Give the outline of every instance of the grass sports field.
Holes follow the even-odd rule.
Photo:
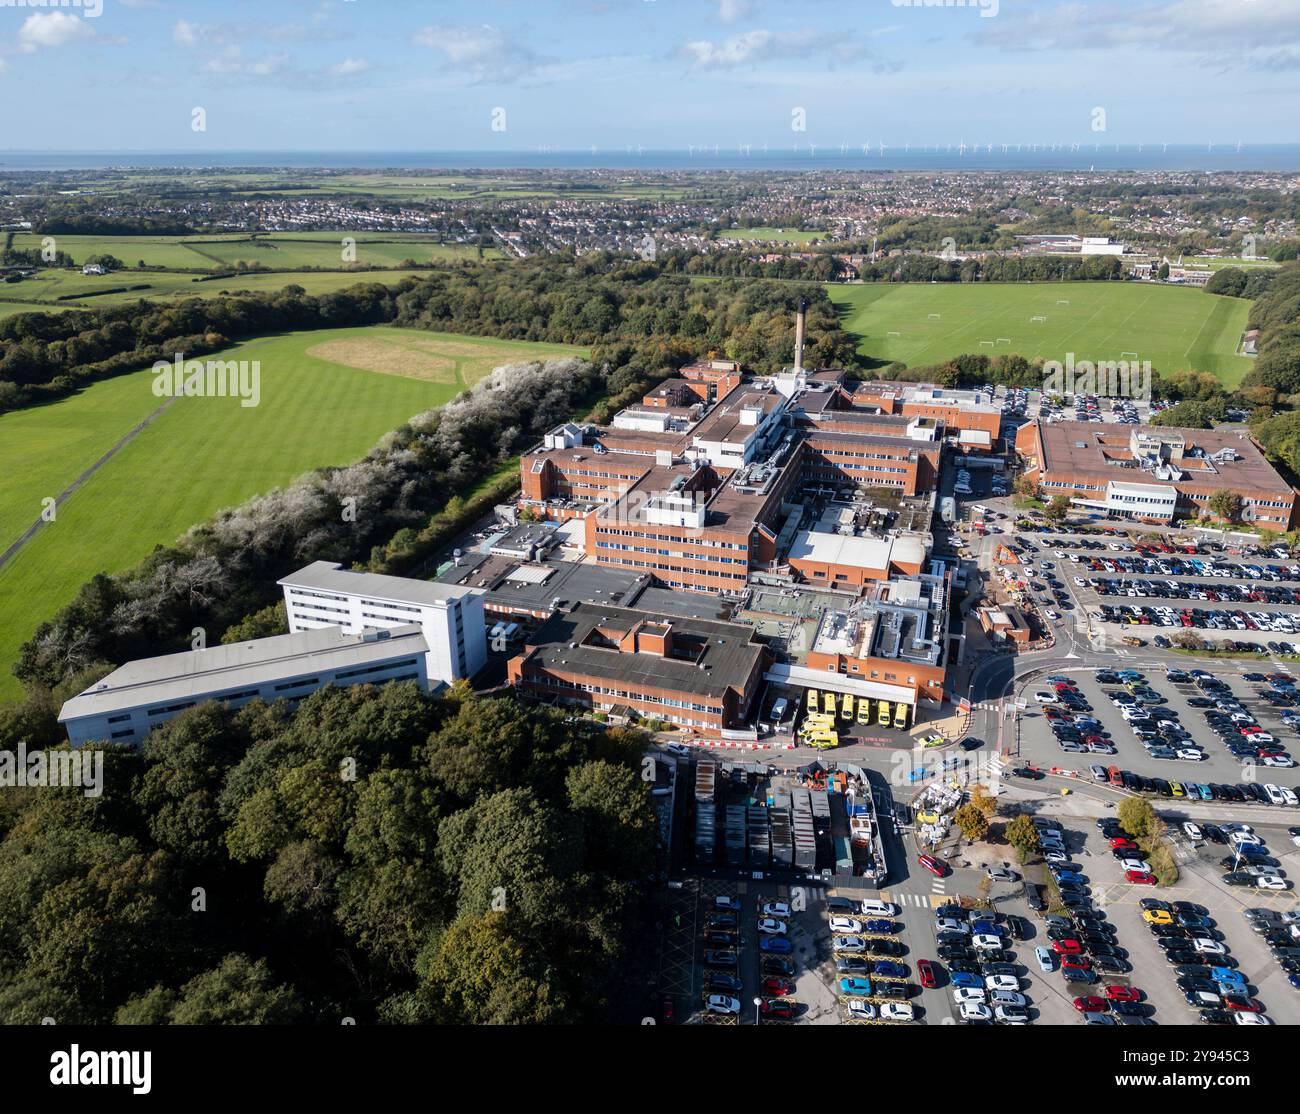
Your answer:
[[[1235,386],[1254,363],[1234,354],[1246,324],[1250,302],[1174,287],[1129,283],[999,284],[954,284],[829,285],[830,298],[840,307],[845,328],[860,337],[859,352],[883,363],[898,360],[912,366],[932,365],[965,353],[1012,353],[1064,362],[1068,352],[1077,360],[1149,359],[1153,368],[1164,373],[1189,368],[1214,373],[1225,385]]]
[[[772,227],[754,227],[748,228],[723,229],[718,232],[718,238],[759,240],[790,243],[807,243],[815,239],[824,239],[828,236],[824,232],[793,229],[783,229]]]
[[[261,361],[260,405],[247,409],[231,398],[181,398],[102,466],[58,508],[56,521],[43,527],[0,572],[0,699],[13,698],[20,690],[10,671],[19,647],[41,621],[54,615],[94,573],[121,571],[218,510],[286,482],[312,468],[357,460],[384,434],[418,412],[442,404],[504,362],[582,353],[582,349],[378,327],[295,333],[252,341],[227,351],[222,358]],[[0,486],[0,552],[13,543],[40,516],[42,499],[55,497],[163,402],[152,394],[153,373],[147,369],[92,385],[79,395],[41,407],[0,415],[0,473],[14,480]]]

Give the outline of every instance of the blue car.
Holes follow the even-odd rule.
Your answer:
[[[1063,882],[1084,883],[1085,880],[1082,874],[1072,871],[1066,871],[1054,872],[1054,877],[1058,883]]]
[[[1211,967],[1209,973],[1211,980],[1221,984],[1230,984],[1245,987],[1248,980],[1242,972],[1224,967]]]
[[[1293,988],[1300,989],[1300,974],[1292,974],[1288,976],[1288,982]]]
[[[782,954],[789,954],[792,950],[792,944],[786,936],[768,935],[763,935],[759,941],[760,951]]]
[[[872,919],[865,922],[864,928],[866,932],[877,934],[892,934],[895,930],[895,924],[892,920]]]
[[[873,972],[876,976],[890,978],[904,978],[908,974],[906,965],[893,961],[884,960],[875,962]]]
[[[872,990],[870,980],[851,977],[844,977],[839,980],[839,990],[844,995],[871,997]]]
[[[979,976],[966,972],[950,972],[950,981],[953,987],[958,988],[969,988],[978,989],[983,988],[983,981]]]
[[[972,935],[989,935],[1001,937],[1006,935],[1006,930],[1001,926],[993,922],[987,921],[978,921],[972,927]]]

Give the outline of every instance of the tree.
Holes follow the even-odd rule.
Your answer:
[[[982,810],[971,802],[961,806],[954,815],[954,821],[964,837],[971,843],[983,838],[989,830],[988,818]]]
[[[1167,262],[1163,262],[1158,269],[1157,276],[1160,281],[1166,281],[1169,277],[1171,268]]]
[[[168,1014],[172,1025],[261,1025],[290,1024],[303,1020],[304,1004],[290,987],[275,982],[265,960],[252,961],[242,954],[234,953],[226,956],[218,966],[197,976],[182,987],[175,1005]]]
[[[1236,492],[1228,489],[1219,489],[1212,494],[1207,505],[1214,515],[1223,520],[1230,523],[1237,523],[1240,519],[1243,507],[1242,497]]]
[[[1020,852],[1023,857],[1027,857],[1037,851],[1040,847],[1038,830],[1028,815],[1018,815],[1010,820],[1005,826],[1004,835],[1008,842]]]
[[[1053,496],[1046,507],[1044,513],[1046,518],[1052,523],[1059,524],[1065,520],[1070,508],[1070,501],[1068,496],[1058,494]]]
[[[1142,798],[1128,797],[1120,803],[1117,813],[1121,826],[1137,839],[1142,839],[1150,836],[1157,825],[1158,819],[1151,803]]]
[[[992,817],[997,811],[997,800],[983,783],[978,783],[973,786],[970,795],[970,803],[987,817]]]

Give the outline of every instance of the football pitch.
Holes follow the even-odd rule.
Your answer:
[[[169,400],[153,395],[154,374],[149,368],[102,381],[62,401],[0,415],[0,473],[12,480],[0,486],[0,553],[16,542],[41,515],[44,500],[57,498],[116,446],[121,446],[57,507],[54,520],[42,526],[0,570],[0,699],[13,698],[21,690],[10,672],[20,646],[95,574],[122,571],[214,513],[320,466],[345,464],[361,458],[383,435],[421,411],[441,405],[503,363],[586,353],[576,348],[380,327],[298,332],[250,341],[210,358],[260,362],[260,399],[256,407],[242,407],[236,398],[179,398],[128,442],[123,439]]]
[[[859,337],[858,351],[880,365],[898,360],[913,368],[940,363],[962,354],[1012,354],[1063,362],[1071,352],[1076,361],[1142,360],[1164,374],[1189,368],[1214,374],[1228,387],[1235,387],[1254,364],[1250,358],[1235,355],[1247,319],[1250,303],[1197,290],[1145,284],[1100,282],[1048,284],[830,284],[827,292],[840,309],[844,328]]]

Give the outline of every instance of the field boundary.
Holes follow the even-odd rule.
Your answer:
[[[163,403],[120,438],[57,496],[54,503],[56,509],[80,488],[115,455],[179,400],[179,395]],[[0,570],[22,550],[47,522],[43,517],[39,518],[13,543],[0,554]]]

